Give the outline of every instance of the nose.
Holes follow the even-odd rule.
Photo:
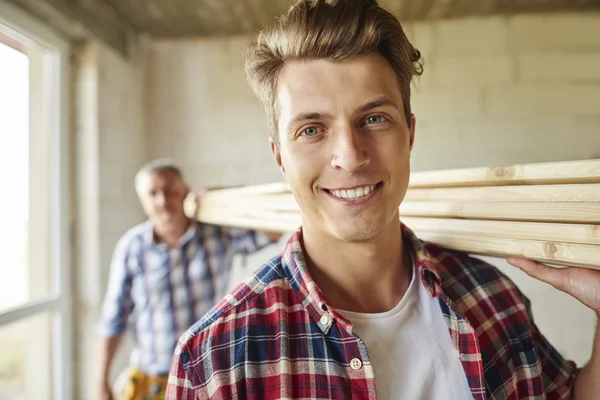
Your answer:
[[[352,172],[356,171],[369,165],[370,161],[370,157],[368,154],[367,147],[365,142],[366,138],[361,136],[359,131],[351,126],[349,126],[338,131],[334,136],[332,153],[333,153],[331,164],[333,168],[346,170]]]
[[[162,207],[165,205],[166,201],[166,197],[164,193],[160,192],[156,194],[154,199],[156,206]]]

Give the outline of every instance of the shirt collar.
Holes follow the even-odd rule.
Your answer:
[[[335,311],[323,294],[310,275],[306,264],[301,242],[302,229],[300,227],[290,238],[282,256],[282,263],[291,285],[297,297],[312,318],[317,324],[324,334],[328,334],[331,329],[334,320],[338,321],[348,331],[352,330],[351,322]],[[425,287],[434,298],[442,294],[442,287],[438,267],[441,261],[428,252],[423,243],[409,228],[402,223],[401,227],[403,240],[408,249],[414,256],[417,271]]]
[[[154,234],[154,224],[149,218],[144,224],[143,239],[144,245],[148,248],[164,245],[164,243],[160,243],[155,241]],[[199,233],[199,222],[195,220],[190,220],[189,226],[185,233],[181,236],[178,242],[178,247],[182,247]]]

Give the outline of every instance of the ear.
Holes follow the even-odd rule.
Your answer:
[[[415,135],[416,119],[414,114],[411,114],[411,121],[409,129],[410,136],[410,140],[409,147],[410,151],[412,151],[414,145]]]
[[[274,138],[270,136],[269,140],[272,153],[279,168],[285,179],[286,175],[285,169],[282,163],[281,156],[280,144],[276,143]]]

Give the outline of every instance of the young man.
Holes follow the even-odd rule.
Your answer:
[[[373,0],[300,1],[271,29],[263,32],[249,53],[246,68],[250,83],[266,108],[273,135],[272,148],[275,159],[289,184],[302,213],[302,227],[290,240],[285,251],[258,271],[253,280],[230,293],[205,317],[182,336],[174,356],[166,399],[324,399],[452,399],[596,398],[600,392],[600,340],[597,336],[591,362],[581,370],[565,359],[546,341],[532,320],[528,301],[512,282],[492,266],[473,258],[420,241],[407,227],[400,225],[398,210],[407,189],[416,121],[410,110],[410,82],[422,72],[421,54],[409,43],[398,21]],[[600,313],[600,271],[573,268],[559,270],[527,260],[510,260],[524,271],[567,292]]]
[[[225,294],[233,256],[238,253],[251,253],[271,243],[281,235],[277,234],[261,234],[254,231],[230,229],[204,224],[188,218],[184,210],[184,202],[189,192],[180,169],[169,160],[155,160],[143,167],[136,176],[135,186],[143,209],[149,218],[146,222],[132,228],[118,242],[111,265],[109,285],[103,306],[100,327],[102,336],[100,361],[96,395],[98,399],[113,399],[108,379],[111,364],[129,322],[133,325],[136,341],[124,393],[117,398],[124,400],[163,399],[171,360],[178,339],[187,328],[202,316]]]

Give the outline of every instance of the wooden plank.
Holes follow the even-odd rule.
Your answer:
[[[215,196],[204,198],[202,200],[203,205],[207,207],[226,208],[239,211],[257,209],[279,211],[299,211],[299,207],[293,196],[290,194],[283,194],[279,195],[266,195],[246,196],[242,195],[238,196],[229,195],[225,196]]]
[[[246,215],[237,215],[233,214],[225,215],[213,213],[214,214],[202,214],[198,219],[203,222],[219,225],[260,230],[265,230],[284,233],[293,232],[299,228],[301,224],[299,215],[297,215],[297,220],[292,219],[262,218],[258,216]]]
[[[401,220],[417,234],[422,231],[433,231],[446,234],[456,233],[483,236],[511,238],[585,244],[600,245],[600,225],[574,224],[527,222],[503,221],[476,220],[441,218],[402,217]]]
[[[233,198],[234,200],[239,196],[250,196],[267,195],[286,194],[290,194],[289,186],[287,182],[275,182],[266,184],[234,187],[232,188],[215,189],[207,191],[202,198],[208,200],[217,199]]]
[[[543,222],[583,223],[596,224],[600,223],[600,203],[528,202],[421,202],[404,201],[400,207],[400,213],[404,216],[429,217],[456,218],[500,220]]]
[[[521,256],[552,264],[582,266],[600,269],[600,246],[596,244],[583,244],[562,242],[558,240],[546,240],[488,236],[477,232],[430,230],[422,226],[414,230],[419,238],[438,244],[446,248],[480,255],[504,257],[511,256]],[[269,214],[259,211],[252,215],[239,215],[216,211],[200,214],[200,220],[209,223],[253,229],[277,231],[283,233],[292,232],[298,229],[301,224],[300,213],[274,213]],[[416,228],[414,224],[409,227]]]
[[[406,201],[477,201],[509,201],[532,202],[600,202],[600,184],[563,184],[565,185],[495,186],[442,188],[409,188],[405,197]]]
[[[520,202],[516,201],[498,202],[488,202],[466,201],[462,202],[444,201],[404,201],[400,207],[401,216],[412,217],[449,218],[516,221],[600,224],[600,202]],[[203,199],[204,206],[210,208],[226,208],[232,212],[241,212],[255,210],[268,210],[284,212],[291,212],[300,210],[291,193],[271,196],[214,196]]]
[[[520,164],[509,166],[493,166],[489,167],[415,172],[411,173],[409,187],[413,188],[422,187],[442,187],[504,185],[560,184],[593,183],[600,183],[600,159],[590,160],[550,163]]]
[[[517,221],[564,223],[600,224],[600,202],[462,202],[404,201],[400,207],[400,215],[407,217],[449,218],[466,219]],[[273,198],[250,197],[236,200],[213,199],[204,203],[207,208],[225,208],[231,212],[243,213],[255,210],[286,212],[300,211],[298,206],[290,195]]]
[[[443,218],[411,217],[402,216],[401,220],[418,234],[422,231],[434,231],[446,234],[463,234],[520,239],[538,240],[596,245],[600,246],[600,225],[582,224],[550,223],[509,221],[477,220]],[[235,225],[236,218],[241,223],[250,223],[265,224],[278,231],[285,230],[292,226],[296,228],[301,225],[301,217],[299,212],[281,212],[261,209],[233,210],[229,208],[225,209],[204,208],[202,212],[198,214],[198,219],[214,223],[225,221]]]
[[[448,234],[437,232],[431,232],[421,231],[418,236],[423,240],[435,243],[446,248],[474,254],[503,257],[516,256],[528,258],[551,264],[578,266],[600,270],[600,252],[598,246],[581,244],[563,243],[548,241],[489,237],[475,234]]]
[[[260,208],[246,207],[242,204],[233,203],[224,205],[220,204],[204,205],[198,209],[196,216],[197,219],[203,222],[229,226],[235,226],[256,229],[266,229],[281,232],[288,232],[295,231],[301,224],[301,218],[299,210],[292,212],[271,210]]]
[[[409,188],[404,201],[435,201],[439,200],[472,202],[477,201],[538,202],[600,202],[600,184],[567,184],[563,185],[500,186],[437,188]],[[209,191],[203,199],[208,202],[222,202],[226,201],[239,202],[243,199],[254,204],[261,203],[266,207],[274,207],[278,209],[292,210],[297,208],[296,202],[284,181],[272,184],[242,187]]]
[[[224,208],[220,207],[201,207],[197,214],[197,219],[202,220],[214,220],[220,218],[227,219],[240,217],[245,218],[270,219],[282,221],[291,221],[300,224],[300,212],[298,211],[293,212],[272,210],[257,208],[245,208],[241,207],[237,208],[228,207]]]

